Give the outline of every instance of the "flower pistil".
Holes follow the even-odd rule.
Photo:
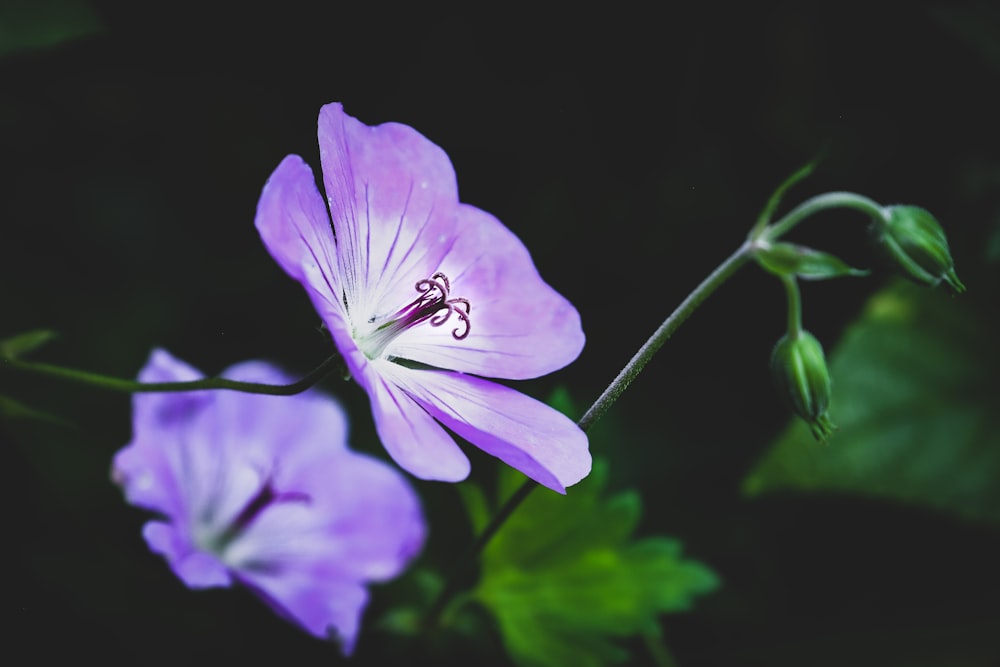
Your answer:
[[[391,315],[381,316],[374,316],[368,319],[367,324],[376,326],[370,332],[359,334],[356,328],[353,336],[368,359],[375,359],[381,357],[389,343],[406,330],[426,322],[435,327],[441,326],[450,320],[453,314],[458,320],[458,326],[452,330],[452,335],[455,340],[464,340],[471,332],[471,305],[468,299],[461,297],[450,297],[451,287],[448,277],[444,273],[436,272],[431,277],[419,280],[415,285],[415,289],[420,295],[414,300]]]

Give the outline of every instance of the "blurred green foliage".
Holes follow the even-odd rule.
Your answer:
[[[89,4],[83,0],[4,0],[0,5],[0,59],[13,54],[54,47],[71,40],[101,33],[104,29],[102,22]]]
[[[632,538],[642,512],[639,494],[629,490],[605,497],[607,466],[597,459],[592,474],[563,496],[540,489],[528,497],[488,546],[482,557],[482,578],[473,595],[495,614],[506,648],[517,664],[527,666],[564,665],[595,667],[624,661],[628,654],[614,640],[640,634],[658,634],[658,614],[690,610],[695,597],[716,589],[719,579],[706,565],[682,557],[680,541],[663,537]],[[500,500],[508,498],[526,478],[511,468],[501,469]]]
[[[996,317],[994,301],[950,297],[944,290],[931,290],[900,282],[883,289],[870,299],[862,317],[848,328],[831,357],[830,369],[834,384],[831,414],[839,429],[826,446],[816,446],[804,424],[793,423],[748,476],[743,487],[751,495],[782,489],[855,493],[954,511],[967,518],[1000,522],[1000,422],[996,421],[1000,403],[1000,348],[996,344],[995,331],[984,324]],[[992,312],[978,312],[977,308],[987,304]]]
[[[21,357],[30,353],[56,338],[58,334],[51,330],[39,329],[8,337],[0,341],[0,361]]]

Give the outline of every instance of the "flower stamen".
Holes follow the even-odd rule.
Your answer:
[[[471,302],[465,297],[451,297],[451,287],[449,279],[444,273],[436,272],[431,277],[418,280],[414,287],[420,295],[411,302],[389,316],[369,318],[368,323],[373,324],[383,320],[372,332],[355,338],[368,358],[373,359],[381,355],[390,342],[405,330],[426,322],[433,327],[440,327],[455,317],[458,324],[450,333],[455,340],[464,340],[471,333]]]
[[[464,327],[456,327],[452,332],[452,336],[457,340],[462,340],[468,336],[471,330],[471,321],[469,316],[471,312],[471,305],[468,299],[460,297],[450,298],[450,281],[444,273],[437,272],[429,278],[422,279],[416,283],[415,288],[422,295],[399,312],[401,314],[409,312],[416,316],[411,322],[410,326],[425,321],[429,321],[430,325],[437,327],[447,322],[454,313]],[[464,313],[459,307],[464,306]]]

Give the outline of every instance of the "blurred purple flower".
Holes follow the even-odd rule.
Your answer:
[[[303,284],[354,377],[369,395],[377,429],[387,451],[406,470],[423,479],[460,481],[469,474],[470,462],[443,426],[549,488],[561,492],[587,475],[592,465],[586,435],[563,414],[508,387],[481,378],[529,379],[560,369],[578,357],[585,341],[576,309],[541,279],[526,248],[513,233],[487,212],[459,202],[454,171],[445,152],[409,126],[393,123],[370,127],[345,114],[338,103],[321,108],[318,132],[326,205],[309,166],[298,156],[287,155],[264,186],[255,223],[269,252],[291,277]]]
[[[417,496],[396,469],[346,447],[347,422],[340,405],[315,390],[290,398],[220,391],[136,394],[133,403],[133,440],[114,457],[112,474],[130,503],[158,513],[163,518],[148,522],[142,531],[151,550],[164,556],[177,576],[190,588],[229,587],[234,581],[248,586],[279,614],[317,637],[339,640],[346,655],[352,651],[368,596],[365,583],[395,577],[421,549],[426,531]],[[186,381],[203,377],[197,370],[157,349],[138,377],[143,382]],[[286,384],[290,379],[264,362],[246,362],[230,368],[224,375],[235,380]]]

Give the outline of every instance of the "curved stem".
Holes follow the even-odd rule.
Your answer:
[[[86,384],[110,390],[130,393],[149,392],[173,392],[216,389],[225,389],[250,393],[274,395],[293,395],[303,392],[316,384],[332,372],[341,360],[339,353],[329,357],[310,373],[297,382],[287,385],[275,385],[238,381],[217,377],[185,382],[164,382],[146,383],[93,373],[44,363],[26,361],[16,358],[5,359],[4,364],[15,369],[59,378]]]
[[[752,253],[752,245],[747,241],[725,260],[688,295],[685,299],[667,318],[635,354],[579,421],[580,428],[586,430],[603,415],[620,396],[658,350],[710,294],[722,284],[749,259]]]
[[[504,503],[469,548],[457,567],[446,580],[443,587],[429,608],[424,622],[426,627],[433,627],[438,624],[448,604],[460,589],[463,578],[467,573],[472,564],[509,517],[521,504],[539,484],[533,480],[527,479]]]
[[[885,220],[884,208],[870,198],[850,192],[832,192],[816,196],[804,202],[773,224],[762,229],[755,228],[751,235],[751,241],[761,240],[767,242],[772,242],[782,236],[811,215],[824,210],[836,208],[851,208],[865,213],[877,220]]]
[[[577,423],[584,432],[588,430],[615,402],[658,350],[708,296],[720,286],[750,258],[753,249],[751,241],[747,241],[725,260],[688,295],[641,347]],[[505,522],[539,484],[529,478],[507,499],[473,543],[467,555],[449,578],[428,611],[425,624],[430,627],[437,623],[449,601],[458,590],[461,578]]]

